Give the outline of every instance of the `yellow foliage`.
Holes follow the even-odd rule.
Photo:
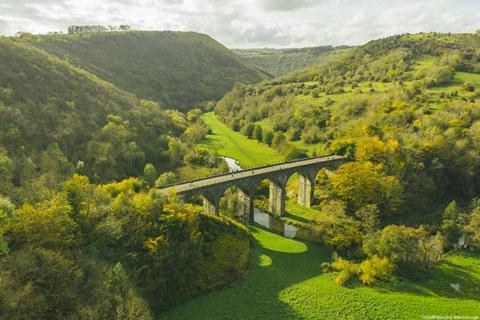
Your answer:
[[[148,213],[150,211],[152,204],[153,201],[151,196],[147,194],[143,193],[138,193],[133,196],[133,200],[132,201],[135,208],[140,212],[144,214]]]
[[[116,196],[120,193],[128,191],[134,191],[141,185],[141,181],[137,178],[131,177],[120,182],[101,185],[100,188],[101,188],[107,192],[112,196]]]
[[[348,260],[344,259],[340,257],[332,263],[332,268],[336,271],[343,271],[348,273],[349,274],[354,274],[358,272],[358,264],[352,262]]]
[[[394,267],[388,258],[380,258],[376,255],[362,262],[359,267],[360,271],[360,280],[363,284],[370,285],[374,283],[378,280],[387,280],[391,277]]]
[[[355,154],[355,158],[360,161],[373,161],[378,162],[383,159],[387,150],[385,144],[376,136],[372,137],[365,137],[361,138],[357,141]]]
[[[159,248],[164,245],[167,244],[167,239],[163,236],[157,236],[159,237],[151,238],[147,239],[144,243],[145,248],[152,254],[156,254],[157,253]]]
[[[336,284],[339,285],[343,285],[351,278],[351,274],[348,273],[344,271],[343,271],[339,273],[335,279]]]
[[[467,127],[467,123],[463,120],[459,119],[451,119],[453,120],[449,120],[448,123],[449,126],[455,128],[465,128]]]
[[[70,216],[71,208],[62,197],[57,197],[47,202],[41,204],[36,207],[26,204],[16,211],[16,218],[10,229],[12,239],[20,243],[29,243],[39,245],[65,247],[73,244],[80,239],[77,238],[78,226]]]

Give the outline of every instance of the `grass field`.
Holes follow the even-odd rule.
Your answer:
[[[320,263],[330,261],[331,253],[329,249],[313,244],[285,238],[257,228],[250,228],[254,239],[253,264],[250,276],[244,281],[230,288],[200,297],[161,316],[162,320],[241,319],[420,319],[422,315],[451,315],[474,316],[480,315],[480,254],[453,255],[444,260],[440,267],[433,271],[431,279],[413,282],[399,280],[385,287],[379,288],[365,287],[354,283],[346,287],[336,285],[330,274],[320,273]],[[460,292],[455,291],[449,284],[460,284]]]
[[[199,146],[212,150],[223,156],[234,158],[240,162],[240,166],[244,168],[282,162],[283,158],[281,155],[267,145],[252,139],[249,139],[243,135],[230,129],[216,117],[214,113],[210,112],[201,116],[203,120],[212,131],[212,134],[209,134]]]

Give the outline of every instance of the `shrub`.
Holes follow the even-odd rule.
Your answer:
[[[325,273],[333,271],[332,264],[327,262],[325,262],[320,265],[321,271]]]
[[[370,258],[365,260],[361,263],[359,267],[360,271],[360,280],[363,284],[370,285],[374,283],[378,280],[382,280],[385,281],[391,278],[394,269],[394,265],[390,262],[388,258],[379,258],[378,256],[374,256]]]
[[[339,275],[335,278],[335,282],[339,285],[343,285],[350,279],[352,275],[344,271],[343,271],[338,274]]]
[[[166,172],[162,174],[161,174],[155,182],[155,187],[158,188],[159,188],[166,185],[171,184],[176,182],[176,175],[172,172]]]

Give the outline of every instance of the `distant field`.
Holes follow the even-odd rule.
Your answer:
[[[249,139],[240,133],[233,131],[218,119],[214,113],[210,112],[203,115],[202,118],[208,127],[212,130],[212,134],[207,135],[206,139],[199,144],[199,147],[203,147],[215,151],[221,155],[233,158],[239,161],[242,167],[248,167],[259,166],[283,161],[283,157],[267,145],[252,139]]]
[[[480,312],[480,289],[478,285],[480,278],[480,254],[453,255],[446,258],[439,268],[433,271],[431,279],[413,282],[401,280],[382,288],[365,287],[354,283],[346,287],[337,286],[330,275],[320,272],[320,263],[331,260],[331,251],[324,247],[281,237],[258,228],[250,228],[255,244],[252,270],[250,276],[244,281],[230,288],[200,297],[161,316],[161,320],[242,319],[378,319],[421,319],[421,315],[449,315],[478,316]],[[460,289],[459,293],[451,288],[450,284],[459,284]]]

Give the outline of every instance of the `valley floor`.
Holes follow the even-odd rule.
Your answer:
[[[289,239],[253,226],[250,230],[254,240],[254,245],[251,272],[247,279],[227,289],[201,296],[162,315],[160,319],[164,320],[191,319],[322,319],[421,319],[423,315],[440,315],[480,316],[480,253],[449,255],[438,268],[432,271],[430,278],[420,281],[399,280],[373,288],[354,283],[344,287],[338,285],[334,282],[332,274],[321,273],[320,263],[331,261],[331,250],[315,244]],[[242,166],[260,165],[280,160],[279,155],[272,149],[233,131],[225,125],[212,113],[207,113],[202,117],[212,132],[201,146],[215,150],[221,155],[238,159]],[[307,222],[317,215],[319,210],[299,208],[293,200],[287,203],[287,218],[302,222]]]
[[[306,319],[421,319],[421,315],[445,315],[480,316],[480,254],[452,255],[445,259],[439,268],[434,271],[429,279],[415,282],[400,280],[386,287],[370,288],[355,283],[343,288],[337,285],[330,274],[321,273],[320,264],[331,260],[331,251],[324,247],[313,244],[285,238],[253,226],[251,230],[255,242],[251,273],[246,280],[230,288],[199,297],[188,303],[180,306],[161,316],[161,320],[180,319]],[[451,287],[459,284],[459,292]]]

